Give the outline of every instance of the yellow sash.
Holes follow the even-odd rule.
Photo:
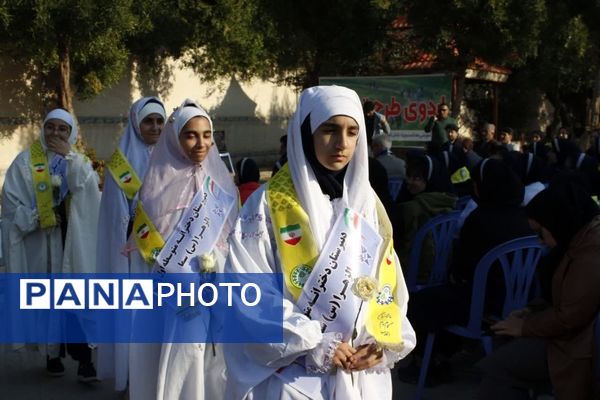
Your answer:
[[[30,149],[31,161],[32,177],[40,225],[43,229],[55,226],[57,223],[53,206],[53,194],[48,164],[47,157],[40,140],[36,140],[32,145]]]
[[[471,178],[469,170],[465,167],[463,166],[454,172],[451,177],[451,183],[453,184],[457,184],[462,183],[467,181]]]
[[[141,205],[141,201],[138,201],[136,208],[135,217],[132,230],[134,234],[134,238],[140,253],[146,262],[150,264],[154,264],[155,260],[165,243],[165,242],[148,216]]]
[[[397,275],[401,266],[396,264],[397,257],[393,245],[392,225],[381,201],[377,198],[376,206],[380,233],[383,239],[383,251],[380,255],[380,263],[377,274],[379,285],[378,294],[369,301],[365,323],[367,331],[381,346],[396,351],[401,351],[404,346],[401,327],[402,318],[399,300],[396,295],[397,289]]]
[[[281,261],[286,287],[296,300],[298,300],[305,282],[310,274],[319,255],[319,251],[311,231],[308,216],[302,208],[298,200],[287,163],[280,169],[276,175],[269,180],[267,188],[267,200],[272,220]]]
[[[135,171],[119,148],[117,148],[111,157],[107,164],[107,166],[111,174],[115,181],[129,200],[133,199],[139,190],[142,183]]]
[[[302,288],[313,268],[319,255],[319,251],[311,231],[307,214],[300,205],[287,164],[269,181],[267,188],[267,200],[282,266],[286,288],[297,301],[302,291]],[[401,308],[396,295],[397,285],[397,275],[400,266],[396,264],[396,258],[393,247],[391,223],[381,202],[377,198],[377,214],[384,243],[377,275],[379,284],[378,295],[369,301],[365,323],[367,331],[382,346],[398,351],[403,347],[401,327]]]

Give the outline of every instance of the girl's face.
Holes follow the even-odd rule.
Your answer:
[[[194,117],[187,122],[180,131],[179,140],[181,147],[190,160],[196,164],[200,164],[207,156],[212,144],[212,134],[209,121],[203,117]]]
[[[313,141],[316,157],[320,164],[324,167],[332,171],[340,171],[350,162],[355,152],[359,134],[359,125],[353,118],[342,115],[338,115],[330,118],[319,126],[313,134]]]
[[[405,181],[409,192],[413,196],[422,192],[426,189],[427,183],[426,179],[422,176],[417,174],[407,174]]]
[[[141,136],[143,140],[146,144],[152,145],[157,143],[164,125],[164,118],[160,114],[156,113],[152,113],[144,118],[140,123],[139,127]]]
[[[55,136],[59,138],[63,141],[68,142],[70,134],[71,127],[65,122],[59,119],[49,119],[44,125],[44,136],[47,142],[50,137]]]

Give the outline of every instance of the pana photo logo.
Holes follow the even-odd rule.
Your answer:
[[[31,309],[57,309],[152,309],[163,306],[167,300],[178,306],[196,306],[213,307],[219,300],[219,296],[226,296],[220,302],[228,307],[233,307],[233,298],[240,298],[243,305],[249,307],[255,307],[261,301],[261,289],[256,283],[224,282],[163,282],[152,279],[19,279],[19,289],[20,309],[24,310]]]

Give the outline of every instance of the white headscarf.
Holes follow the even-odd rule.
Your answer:
[[[71,129],[70,134],[68,141],[70,145],[74,145],[77,139],[78,129],[76,121],[74,117],[70,113],[63,109],[58,108],[49,112],[46,116],[42,124],[40,138],[44,150],[48,150],[45,141],[45,131],[44,127],[47,121],[53,119],[57,119],[62,121],[69,125]]]
[[[153,113],[159,113],[166,121],[166,115],[163,103],[156,97],[143,97],[134,102],[130,109],[128,123],[126,129],[121,138],[119,147],[139,177],[143,180],[149,163],[150,155],[154,145],[150,145],[144,142],[141,135],[140,124],[145,116],[150,114],[143,111],[152,107]]]
[[[300,98],[299,105],[288,127],[288,142],[287,146],[288,162],[293,181],[302,207],[307,212],[312,230],[319,247],[324,244],[331,225],[333,210],[331,203],[327,197],[323,195],[312,168],[307,161],[304,152],[302,142],[301,125],[309,114],[312,133],[324,122],[333,116],[340,115],[348,116],[354,119],[359,125],[359,133],[358,140],[354,154],[348,165],[345,175],[342,201],[344,205],[362,214],[370,223],[375,224],[376,219],[375,208],[375,198],[368,179],[368,157],[365,122],[361,103],[356,91],[340,86],[316,86],[303,91]]]
[[[99,242],[97,248],[98,269],[102,272],[114,272],[125,273],[129,272],[128,260],[120,254],[127,241],[126,233],[128,225],[133,214],[137,203],[137,197],[129,202],[111,175],[107,170],[100,208],[100,215],[98,227],[98,234]],[[163,108],[162,115],[164,116],[164,107],[157,97],[144,97],[134,102],[130,109],[128,124],[121,138],[119,147],[140,179],[143,180],[147,170],[153,146],[145,143],[141,136],[139,125],[141,121],[139,114],[148,102]]]
[[[237,189],[227,168],[221,159],[213,139],[213,143],[205,160],[199,165],[192,162],[181,147],[179,140],[179,133],[186,123],[194,117],[205,117],[209,122],[212,135],[213,127],[211,119],[205,110],[193,100],[187,99],[170,117],[153,152],[148,170],[144,179],[140,195],[140,199],[147,214],[165,240],[174,228],[180,217],[180,211],[187,207],[195,194],[201,186],[204,178],[208,175],[226,192],[237,198]],[[232,212],[230,216],[231,221],[227,225],[232,226],[237,213]]]

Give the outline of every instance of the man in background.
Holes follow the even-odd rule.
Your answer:
[[[432,138],[429,147],[429,152],[434,153],[438,152],[441,148],[443,144],[447,142],[448,138],[446,128],[449,124],[457,125],[457,124],[454,118],[450,117],[450,109],[448,104],[444,103],[440,103],[438,106],[438,112],[436,116],[429,119],[423,130],[428,133],[431,132]]]
[[[365,119],[367,136],[367,142],[369,146],[372,144],[372,139],[374,135],[385,134],[390,135],[390,127],[384,115],[376,112],[374,102],[368,100],[363,103],[363,110]]]

